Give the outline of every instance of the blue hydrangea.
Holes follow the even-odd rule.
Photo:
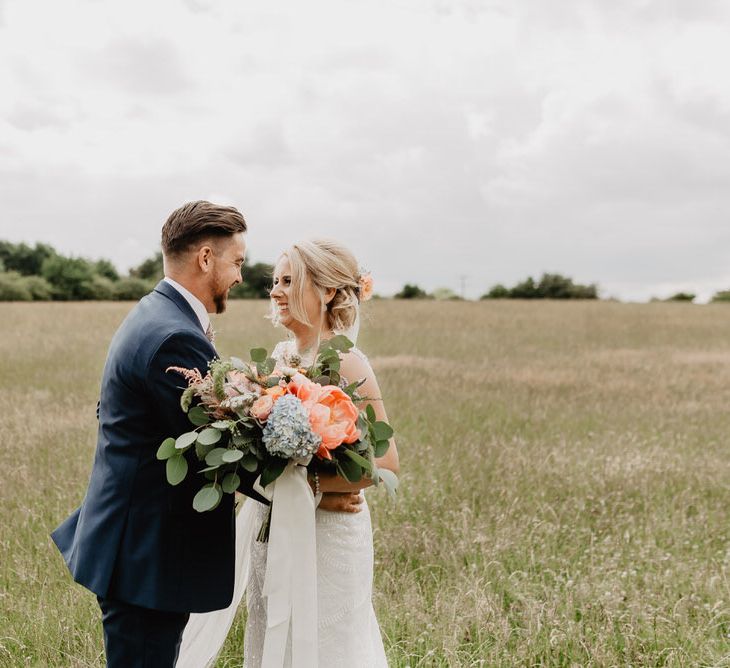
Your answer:
[[[270,454],[285,458],[303,458],[315,453],[321,442],[321,437],[313,432],[310,427],[308,414],[302,403],[297,397],[287,394],[276,401],[263,430],[263,443]]]

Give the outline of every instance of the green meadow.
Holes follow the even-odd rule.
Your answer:
[[[375,301],[366,304],[360,342],[378,376],[401,456],[401,490],[394,504],[382,490],[369,490],[376,553],[375,604],[391,666],[730,666],[730,305],[640,304],[597,302],[417,302]],[[104,665],[100,617],[94,596],[73,582],[47,534],[82,501],[95,448],[97,388],[108,342],[132,303],[8,303],[0,305],[0,441],[3,453],[0,492],[0,666],[98,667]],[[235,302],[216,321],[220,353],[246,355],[252,346],[271,346],[283,335],[265,320],[266,302]],[[245,612],[241,610],[217,667],[241,666]]]

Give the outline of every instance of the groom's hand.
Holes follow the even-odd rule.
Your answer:
[[[341,512],[356,513],[362,510],[361,505],[363,501],[362,495],[357,492],[353,493],[325,492],[317,508],[332,512]]]

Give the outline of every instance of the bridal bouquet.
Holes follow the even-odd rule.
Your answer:
[[[347,384],[340,376],[340,353],[348,351],[353,345],[345,336],[336,336],[321,345],[313,364],[308,368],[279,366],[264,348],[251,349],[249,363],[234,357],[213,360],[205,377],[196,369],[171,367],[166,371],[180,373],[189,383],[181,398],[181,406],[195,428],[175,438],[166,438],[157,450],[157,459],[166,461],[166,478],[171,485],[177,485],[186,478],[189,468],[186,452],[194,448],[195,458],[205,465],[197,472],[203,476],[203,483],[193,500],[193,507],[201,513],[218,507],[224,493],[234,493],[240,485],[239,467],[251,473],[258,473],[260,486],[266,487],[280,476],[291,459],[320,468],[331,468],[348,481],[355,482],[368,475],[376,485],[382,482],[390,494],[394,494],[398,479],[391,471],[377,469],[374,460],[387,452],[393,431],[387,423],[377,420],[371,404],[362,411],[356,406],[368,399],[357,394],[363,380]],[[302,361],[295,358],[288,361],[299,365]]]

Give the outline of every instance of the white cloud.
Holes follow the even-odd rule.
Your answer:
[[[293,240],[314,235],[338,236],[353,247],[386,292],[408,282],[459,289],[459,277],[466,274],[469,294],[476,296],[496,282],[510,283],[544,270],[565,272],[584,282],[598,281],[607,293],[635,299],[675,287],[707,292],[728,286],[728,139],[730,135],[730,81],[724,74],[730,13],[722,2],[689,3],[673,0],[603,2],[474,0],[442,2],[334,0],[254,6],[205,0],[27,2],[6,0],[0,10],[0,176],[5,213],[0,221],[0,238],[50,241],[66,252],[110,257],[124,269],[153,252],[166,214],[185,200],[211,196],[238,205],[250,223],[249,245],[253,259],[272,259]]]

